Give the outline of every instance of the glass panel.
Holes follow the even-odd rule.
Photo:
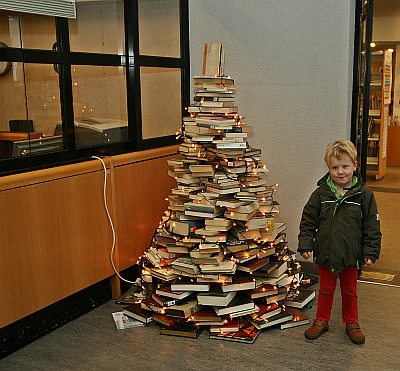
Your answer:
[[[71,51],[94,52],[98,53],[125,54],[124,21],[123,0],[103,0],[101,1],[77,1],[76,7],[77,15],[77,19],[69,19],[70,45]]]
[[[56,36],[55,17],[36,15],[31,14],[0,11],[0,40],[11,47],[50,50],[56,40]]]
[[[142,118],[142,133],[143,139],[147,139],[175,134],[181,126],[182,118],[181,83],[181,70],[177,68],[168,68],[140,67],[141,94]]]
[[[8,109],[0,111],[0,157],[4,158],[39,154],[45,152],[59,151],[63,149],[63,142],[62,131],[59,136],[54,136],[56,126],[61,119],[59,88],[59,77],[52,65],[44,64],[24,64],[20,62],[13,62],[13,69],[6,75],[2,76],[2,82],[0,90],[0,105]]]
[[[105,66],[73,66],[72,71],[73,91],[76,143],[77,147],[81,147],[123,141],[128,139],[127,114],[127,105],[125,67]]]
[[[180,58],[180,11],[179,0],[157,0],[153,1],[145,0],[139,0],[138,4],[139,26],[139,52],[143,55],[161,56],[176,57]]]

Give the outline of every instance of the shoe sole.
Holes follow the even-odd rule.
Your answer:
[[[306,338],[309,340],[314,340],[320,337],[321,335],[329,330],[329,326],[325,327],[327,328],[321,330],[321,332],[317,335],[315,336],[311,336],[306,333],[306,332],[304,333]]]
[[[351,338],[350,334],[346,331],[347,334],[352,342],[353,343],[357,345],[361,345],[365,343],[365,339],[361,340],[355,340]]]

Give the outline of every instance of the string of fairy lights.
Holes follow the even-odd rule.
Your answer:
[[[176,134],[177,140],[183,140],[193,148],[196,153],[196,158],[203,160],[208,164],[212,164],[215,170],[225,175],[227,179],[238,182],[240,189],[244,189],[260,185],[251,181],[245,182],[246,176],[257,176],[262,173],[269,173],[265,164],[260,166],[260,161],[255,154],[246,155],[246,151],[242,151],[243,155],[235,157],[235,161],[242,161],[245,170],[239,173],[234,173],[228,166],[232,160],[214,147],[205,143],[193,142],[185,132],[185,122],[183,121],[181,129]],[[288,276],[292,278],[286,287],[286,299],[291,292],[294,297],[299,294],[300,281],[296,273],[300,272],[301,266],[296,260],[294,254],[287,254],[288,248],[285,238],[285,233],[280,233],[274,241],[268,241],[259,237],[252,239],[258,250],[257,258],[270,249],[280,245],[280,250],[274,252],[280,254],[283,260],[288,263]],[[179,213],[175,210],[166,210],[163,217],[153,235],[151,239],[150,247],[156,247],[158,243],[156,237],[158,232],[162,231],[172,238],[176,242],[189,243],[193,237],[185,236],[174,233],[174,221]],[[265,188],[262,198],[258,199],[263,208],[259,210],[264,217],[274,218],[274,214],[279,213],[274,196],[278,184],[268,185],[263,184]],[[151,263],[146,252],[138,258],[137,263],[141,268],[141,282],[142,290],[147,290],[142,281],[149,275],[147,262]],[[232,227],[245,243],[246,239],[242,230],[249,231],[244,222],[234,219],[234,212],[232,212]],[[241,260],[234,258],[234,251],[229,250],[229,245],[225,239],[215,242],[222,249],[224,256],[237,263]],[[202,201],[217,207],[217,202],[203,194],[203,189],[195,194],[200,198],[196,200],[199,205]],[[194,283],[196,277],[188,277],[184,271],[180,272],[174,266],[174,272],[178,274],[178,279],[182,281],[182,276]],[[242,128],[242,117],[236,114],[233,116],[235,128]],[[196,235],[195,239],[199,245],[206,243],[208,238],[204,235]],[[249,257],[254,247],[247,243],[247,247],[243,251],[243,257]],[[227,277],[222,274],[218,276],[218,283],[224,284]],[[191,192],[191,187],[180,184],[182,191]],[[218,130],[217,135],[223,136],[225,130]],[[164,266],[167,270],[173,268],[165,262]],[[269,232],[272,227],[268,225],[264,231]],[[204,180],[200,180],[200,185],[206,185]],[[193,113],[189,117],[196,117]],[[205,277],[204,273],[198,276]],[[173,176],[177,181],[179,177]],[[183,154],[178,149],[178,153]],[[266,209],[267,205],[271,208]]]

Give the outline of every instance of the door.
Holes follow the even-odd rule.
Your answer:
[[[368,136],[369,101],[370,85],[371,44],[372,36],[373,0],[356,0],[356,14],[355,27],[354,50],[353,84],[352,111],[351,140],[356,146],[359,156],[359,170],[363,179],[366,180]]]

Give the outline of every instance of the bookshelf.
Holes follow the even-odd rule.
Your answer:
[[[384,49],[383,51],[373,52],[371,60],[371,80],[370,84],[369,109],[368,141],[367,158],[367,173],[374,176],[378,180],[384,177],[386,173],[387,151],[387,132],[389,117],[389,105],[391,101],[392,69],[392,53]]]

